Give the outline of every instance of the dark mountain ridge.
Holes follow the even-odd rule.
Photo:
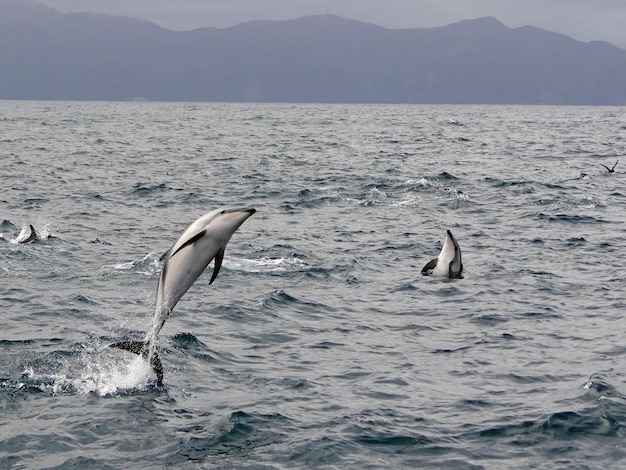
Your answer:
[[[61,13],[32,0],[0,0],[0,99],[128,100],[140,97],[152,100],[211,101],[422,103],[563,104],[626,105],[626,51],[601,41],[584,43],[556,33],[532,27],[509,28],[494,18],[481,18],[435,28],[394,30],[331,15],[311,16],[289,21],[254,21],[223,29],[205,28],[184,32],[170,31],[147,21],[115,16],[84,13]]]

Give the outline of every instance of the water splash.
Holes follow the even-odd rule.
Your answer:
[[[241,270],[253,273],[264,272],[275,272],[298,271],[307,267],[307,265],[301,258],[293,257],[264,257],[256,259],[240,259],[236,260],[230,259],[228,264],[227,264],[230,269]]]
[[[123,272],[127,271],[148,276],[151,276],[158,272],[160,268],[160,255],[153,252],[148,254],[138,261],[130,261],[114,264],[116,265],[107,265],[103,266],[103,271]]]
[[[152,373],[147,361],[140,356],[128,355],[121,356],[104,350],[85,351],[77,356],[71,354],[55,365],[47,362],[26,367],[15,386],[16,390],[53,395],[96,393],[100,396],[107,396],[119,394],[129,390],[138,391],[146,390],[149,386]]]
[[[148,387],[152,372],[146,360],[139,356],[130,356],[130,362],[120,362],[118,355],[114,358],[101,358],[86,364],[82,374],[73,380],[73,385],[79,393],[90,393],[94,392],[101,396],[112,395],[128,390],[144,390]]]

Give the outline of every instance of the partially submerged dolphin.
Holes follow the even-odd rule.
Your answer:
[[[24,226],[21,231],[15,239],[9,239],[5,238],[1,232],[0,234],[0,239],[6,241],[18,244],[23,244],[39,240],[39,238],[32,224],[31,223],[28,227]]]
[[[123,341],[112,344],[108,347],[123,349],[142,356],[148,360],[157,377],[157,383],[161,386],[163,379],[163,369],[155,347],[156,338],[171,311],[180,299],[202,273],[213,259],[215,260],[213,273],[209,285],[216,279],[221,267],[226,246],[232,235],[243,223],[246,219],[257,211],[253,208],[230,208],[214,210],[204,215],[192,223],[161,258],[164,262],[157,287],[156,302],[152,326],[142,341]]]
[[[24,229],[17,238],[17,243],[27,243],[38,240],[39,238],[32,224],[31,224],[26,231]],[[23,231],[24,235],[21,235]]]
[[[443,246],[443,247],[438,257],[432,260],[425,265],[421,272],[425,275],[431,275],[441,277],[447,277],[451,278],[456,277],[462,277],[462,273],[463,267],[460,248],[456,240],[449,229],[447,231]]]

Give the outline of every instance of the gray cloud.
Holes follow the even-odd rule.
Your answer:
[[[622,0],[502,0],[425,0],[178,0],[174,2],[169,0],[40,0],[45,4],[64,12],[84,11],[128,16],[149,20],[169,29],[186,30],[207,26],[223,28],[242,22],[257,20],[280,20],[291,19],[307,15],[330,13],[391,28],[408,28],[441,26],[462,20],[486,16],[494,16],[510,27],[529,25],[565,34],[581,41],[604,40],[626,49],[626,3]]]

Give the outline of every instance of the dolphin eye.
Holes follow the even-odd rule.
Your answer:
[[[227,211],[223,210],[219,213],[221,214],[225,214],[225,212]]]

